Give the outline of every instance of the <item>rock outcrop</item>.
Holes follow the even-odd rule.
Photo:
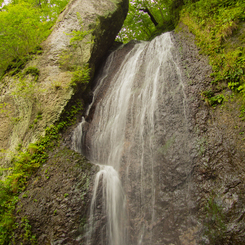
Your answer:
[[[138,162],[137,155],[141,148],[139,138],[133,138],[133,131],[137,131],[137,124],[132,115],[136,112],[143,116],[139,109],[130,108],[126,124],[126,133],[122,130],[126,138],[120,161],[120,174],[127,199],[126,209],[129,216],[128,241],[120,244],[189,244],[242,244],[245,236],[244,215],[244,191],[245,187],[244,174],[244,122],[239,119],[239,105],[235,99],[228,102],[224,102],[222,106],[211,107],[202,97],[202,92],[210,90],[212,69],[208,62],[208,58],[200,54],[195,44],[193,35],[184,26],[181,33],[171,33],[171,38],[174,44],[172,54],[179,69],[183,87],[177,85],[178,77],[171,74],[174,69],[163,68],[163,73],[168,79],[166,84],[163,78],[164,90],[163,97],[157,96],[162,115],[156,124],[157,133],[153,134],[149,127],[144,135],[144,160]],[[103,108],[106,112],[111,111],[117,101],[114,96],[116,92],[109,94],[116,85],[114,76],[120,77],[119,71],[124,70],[124,81],[128,81],[126,73],[129,69],[122,68],[121,64],[125,62],[125,57],[129,57],[135,43],[131,42],[122,48],[117,50],[105,66],[105,70],[100,77],[106,77],[96,91],[93,103],[90,108],[90,112],[84,123],[84,133],[82,137],[86,138],[83,151],[88,158],[98,162],[96,152],[100,148],[102,156],[107,156],[110,149],[107,143],[101,144],[98,137],[94,140],[93,135],[99,131],[99,135],[105,136],[106,128],[100,127],[103,123],[100,116],[105,114]],[[103,209],[102,194],[98,188],[96,207],[94,214],[95,226],[90,244],[102,244],[106,243],[105,220],[106,215]],[[140,67],[140,73],[133,74],[139,80],[151,75],[145,72],[148,64]],[[157,147],[157,151],[152,147],[147,153],[147,147],[151,144],[147,139],[147,134],[154,138],[154,142]],[[128,94],[137,94],[141,87],[140,81],[132,93],[132,89]],[[117,135],[109,120],[103,125],[110,125],[109,133],[112,132]],[[153,62],[154,58],[144,55],[145,60]],[[110,96],[114,98],[110,104],[107,100]],[[94,152],[92,148],[94,145],[98,146]],[[125,98],[124,108],[128,105]],[[144,96],[135,96],[135,100]],[[115,126],[120,129],[120,122]],[[95,113],[99,105],[99,113]],[[154,116],[158,118],[156,110]],[[110,115],[109,119],[116,118]],[[151,189],[154,184],[154,193]],[[120,87],[121,94],[124,89]],[[227,91],[227,96],[232,91]],[[110,105],[110,110],[105,106]],[[147,127],[147,122],[142,128]],[[131,124],[135,124],[132,130]],[[144,166],[141,172],[141,164]],[[145,102],[149,100],[141,99]],[[102,101],[107,101],[103,105]],[[145,211],[144,215],[139,216]]]
[[[156,194],[159,198],[155,204],[164,215],[156,215],[158,222],[148,225],[144,219],[137,220],[138,208],[132,209],[135,215],[135,222],[131,224],[131,244],[138,244],[136,234],[138,227],[136,221],[145,223],[147,232],[154,234],[143,241],[147,244],[227,244],[242,245],[245,239],[244,191],[245,193],[244,134],[245,130],[243,121],[234,119],[239,117],[238,100],[230,101],[214,109],[208,105],[201,95],[203,91],[209,90],[212,70],[208,63],[208,59],[200,54],[194,42],[194,37],[184,26],[180,33],[170,33],[174,43],[176,59],[183,81],[183,90],[186,95],[185,104],[188,109],[186,126],[189,136],[180,147],[177,139],[175,149],[171,141],[163,141],[160,161],[156,169],[157,183]],[[61,15],[49,38],[43,44],[43,53],[27,64],[31,67],[36,67],[41,71],[38,80],[28,74],[24,80],[16,77],[6,77],[1,87],[1,99],[3,103],[1,116],[0,147],[10,152],[20,144],[24,146],[36,140],[44,131],[45,127],[57,121],[65,107],[76,97],[81,95],[83,91],[75,90],[70,86],[71,78],[69,67],[89,63],[93,73],[108,49],[121,26],[127,10],[127,1],[111,0],[85,0],[71,2]],[[88,212],[92,194],[94,174],[97,170],[96,166],[92,166],[86,159],[70,149],[72,132],[75,125],[64,133],[58,147],[51,153],[46,164],[38,170],[30,180],[26,189],[21,195],[15,213],[19,227],[16,228],[14,238],[16,244],[85,244],[86,223],[88,222]],[[84,30],[93,30],[75,49],[70,44],[70,37],[65,34],[81,28],[78,20],[81,16]],[[118,52],[117,62],[113,64],[115,73],[122,60],[134,45],[132,41]],[[133,200],[139,193],[139,185],[135,184],[128,195]],[[180,163],[176,151],[178,145],[181,149],[179,153],[188,155],[188,159]],[[60,68],[60,61],[68,54],[73,58]],[[169,120],[169,131],[180,128]],[[92,120],[93,107],[86,120]],[[104,240],[99,236],[94,239],[101,242]],[[165,232],[166,240],[161,239]],[[170,100],[168,110],[172,109]],[[126,177],[122,180],[127,184]],[[149,207],[154,206],[149,202]],[[104,220],[98,218],[99,222]]]
[[[212,77],[210,76],[212,69],[208,64],[208,58],[199,54],[199,51],[194,42],[195,37],[189,32],[187,27],[180,24],[181,31],[173,36],[177,52],[181,57],[179,63],[186,86],[186,91],[189,101],[188,106],[191,114],[190,121],[192,128],[193,139],[187,143],[192,145],[192,149],[189,154],[192,158],[191,185],[190,183],[191,196],[195,203],[190,212],[195,215],[198,221],[197,229],[185,234],[184,233],[180,244],[229,244],[238,245],[243,244],[245,234],[244,217],[244,199],[245,181],[244,176],[245,168],[244,160],[245,154],[244,149],[245,145],[244,140],[244,122],[239,118],[241,102],[238,98],[234,98],[230,96],[233,92],[228,90],[225,92],[227,100],[222,106],[212,107],[202,98],[202,92],[210,90],[212,85]]]
[[[72,0],[60,16],[50,35],[42,45],[43,51],[42,55],[36,55],[26,66],[24,72],[20,72],[17,76],[5,76],[0,86],[1,96],[0,98],[1,106],[0,120],[1,124],[0,134],[1,166],[8,166],[11,159],[17,148],[25,147],[31,142],[36,141],[40,135],[44,134],[46,127],[56,122],[59,118],[62,111],[76,93],[82,95],[78,88],[76,91],[71,84],[72,73],[68,70],[73,66],[83,67],[84,64],[89,63],[91,70],[91,77],[95,68],[111,46],[122,25],[127,13],[128,5],[128,0]],[[77,41],[75,49],[70,43],[71,35],[66,35],[74,31],[90,31],[89,34],[82,40]],[[35,67],[39,74],[38,78],[25,72],[30,67]]]
[[[0,167],[11,167],[11,160],[18,150],[22,150],[31,143],[36,141],[40,135],[44,135],[47,127],[62,119],[78,99],[82,104],[86,93],[85,89],[89,90],[89,85],[79,87],[72,84],[72,71],[82,68],[88,63],[91,70],[90,77],[92,77],[95,69],[99,64],[113,43],[115,38],[121,27],[126,16],[128,8],[128,0],[72,0],[61,14],[49,37],[42,44],[42,51],[38,51],[26,65],[23,71],[14,76],[6,74],[0,85],[1,96],[0,127]],[[49,152],[49,159],[29,180],[26,190],[19,196],[20,200],[15,210],[16,224],[14,235],[10,238],[12,243],[17,244],[83,244],[84,225],[86,223],[94,174],[96,167],[92,165],[81,156],[70,149],[71,128],[64,133],[63,138],[57,145],[53,152]],[[73,32],[80,33],[88,32],[85,38],[77,40],[75,45],[71,45],[71,35],[66,35]],[[81,110],[77,117],[81,118]]]
[[[16,222],[18,226],[14,233],[14,238],[15,244],[74,244],[85,244],[84,235],[86,231],[86,224],[88,217],[94,175],[97,170],[96,166],[90,164],[85,158],[71,150],[67,146],[63,145],[50,154],[49,159],[45,165],[39,169],[29,182],[26,190],[19,196],[20,200],[16,209]],[[27,227],[29,227],[27,232]]]

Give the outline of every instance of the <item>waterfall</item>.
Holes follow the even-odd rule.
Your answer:
[[[120,53],[125,47],[114,52],[110,55],[97,81],[93,101],[89,108],[86,119],[81,122],[74,132],[73,139],[73,148],[82,153],[93,163],[98,165],[100,169],[95,178],[93,193],[90,210],[90,219],[86,236],[88,244],[103,244],[116,245],[139,244],[179,244],[178,231],[186,229],[188,221],[175,223],[175,210],[180,210],[183,216],[188,216],[188,185],[187,181],[190,171],[188,146],[188,121],[187,116],[185,88],[174,53],[174,48],[170,33],[165,33],[150,42],[144,42],[136,43],[133,48],[128,48],[127,54],[122,58]],[[183,202],[176,206],[171,202],[178,197]],[[115,62],[120,59],[120,66]]]

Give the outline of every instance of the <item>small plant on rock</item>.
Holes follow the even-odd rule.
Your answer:
[[[24,70],[24,75],[28,75],[29,74],[35,77],[35,81],[37,81],[38,78],[40,73],[39,69],[35,67],[29,67]]]

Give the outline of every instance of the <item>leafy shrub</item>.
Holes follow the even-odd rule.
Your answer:
[[[69,0],[55,0],[45,1],[23,0],[16,1],[12,1],[1,9],[0,14],[0,78],[7,67],[7,72],[10,69],[14,71],[13,67],[8,67],[12,60],[22,60],[29,54],[39,54],[43,51],[39,48],[35,48],[50,34],[50,30],[61,10],[65,7]],[[22,69],[20,65],[16,66]],[[17,70],[12,75],[19,71]]]
[[[6,69],[4,70],[3,75],[7,74],[8,72],[11,76],[15,75],[21,71],[25,66],[27,62],[31,59],[30,56],[26,56],[21,59],[19,58],[14,58],[8,65]]]
[[[86,89],[86,85],[89,83],[90,75],[90,67],[89,69],[88,65],[84,65],[84,67],[83,68],[79,67],[73,72],[72,73],[73,77],[72,75],[71,86],[74,88],[81,87],[79,88],[83,90]]]
[[[198,47],[201,47],[201,52],[209,56],[209,59],[214,71],[212,75],[214,79],[212,84],[215,84],[226,82],[226,87],[236,92],[244,92],[245,76],[244,77],[245,68],[245,52],[243,40],[238,41],[231,43],[230,37],[241,29],[243,25],[239,24],[245,21],[245,2],[242,0],[212,0],[208,1],[204,0],[200,0],[195,3],[189,3],[182,9],[180,21],[188,26],[190,31],[195,35]],[[222,101],[222,96],[217,96],[211,100],[211,104]]]

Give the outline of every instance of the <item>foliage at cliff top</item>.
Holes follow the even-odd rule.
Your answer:
[[[0,77],[4,71],[12,60],[17,60],[21,59],[29,53],[33,51],[37,45],[38,45],[44,40],[45,40],[50,33],[50,29],[56,20],[59,14],[65,7],[69,0],[52,0],[48,1],[22,0],[14,0],[0,9]]]
[[[128,14],[121,31],[118,36],[119,41],[127,42],[132,39],[143,40],[148,40],[157,35],[165,31],[173,30],[178,22],[179,16],[179,12],[181,8],[186,1],[184,0],[130,0],[129,10]]]
[[[195,36],[197,45],[201,48],[201,52],[209,56],[209,59],[214,71],[212,75],[213,79],[212,90],[208,91],[204,91],[202,95],[209,104],[214,106],[220,103],[224,100],[224,96],[220,92],[225,89],[229,88],[236,92],[241,93],[245,99],[245,33],[245,4],[244,0],[149,0],[130,0],[130,5],[128,15],[124,23],[123,27],[118,36],[119,41],[127,42],[133,39],[142,40],[150,40],[155,36],[167,31],[172,30],[180,23],[184,23]]]
[[[188,4],[184,7],[181,13],[180,21],[187,25],[190,31],[195,35],[197,44],[203,53],[209,56],[210,63],[213,68],[213,90],[203,94],[205,98],[212,103],[215,102],[215,94],[220,92],[228,87],[234,91],[241,93],[245,99],[245,22],[245,4],[244,0],[212,0],[208,1],[204,0],[200,0],[195,3]]]

